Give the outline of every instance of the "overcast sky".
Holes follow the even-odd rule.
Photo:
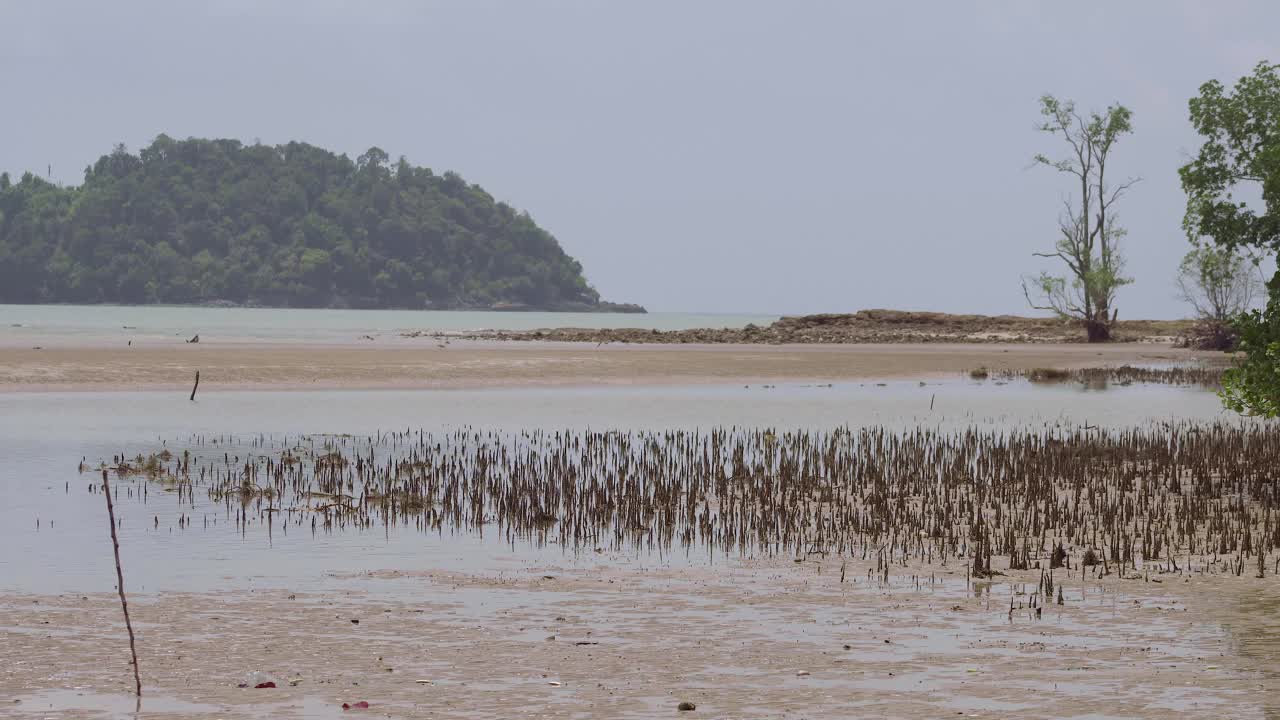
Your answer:
[[[52,172],[56,181],[79,183],[84,167],[120,141],[134,151],[158,134],[310,142],[354,157],[372,145],[439,171],[452,169],[532,216],[584,264],[588,278],[608,300],[641,302],[653,310],[795,313],[882,307],[992,313],[1027,311],[1018,278],[1043,266],[1031,253],[1052,246],[1067,179],[1029,164],[1035,152],[1058,153],[1060,141],[1036,132],[1038,97],[1047,91],[1099,109],[1118,100],[1133,109],[1136,132],[1119,146],[1110,170],[1144,178],[1120,209],[1134,283],[1119,294],[1120,317],[1175,317],[1187,312],[1174,297],[1173,274],[1187,246],[1180,229],[1184,201],[1175,171],[1199,145],[1187,119],[1186,100],[1212,77],[1231,83],[1261,60],[1280,61],[1280,1],[1090,2],[603,2],[176,2],[0,0],[0,170]]]

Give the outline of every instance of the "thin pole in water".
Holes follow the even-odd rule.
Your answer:
[[[108,471],[104,468],[102,472],[102,476],[107,505],[118,583],[118,592],[129,638],[136,688],[136,693],[140,703],[141,693],[141,685],[134,632],[132,628],[128,611],[121,564],[118,539],[114,514],[111,490],[109,486]]]
[[[200,378],[200,373],[198,369],[195,375],[195,379],[192,391],[189,400],[194,401]]]

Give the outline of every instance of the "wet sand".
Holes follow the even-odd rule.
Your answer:
[[[367,700],[371,717],[594,717],[627,718],[937,717],[1264,718],[1280,711],[1275,673],[1257,667],[1277,646],[1269,618],[1280,601],[1275,579],[1170,575],[1080,584],[1061,574],[1066,604],[1047,606],[1039,620],[1026,608],[1017,583],[1036,584],[1036,571],[971,585],[957,565],[903,571],[886,585],[868,576],[871,566],[851,560],[843,584],[838,560],[721,561],[718,567],[663,569],[534,567],[518,574],[378,571],[334,579],[333,592],[229,590],[210,594],[176,593],[131,596],[144,686],[143,717],[345,717],[340,704]],[[128,648],[114,593],[0,596],[0,692],[13,717],[124,717],[132,704]],[[276,690],[236,687],[254,670],[278,683]],[[676,711],[685,700],[698,706],[693,714]],[[116,709],[96,716],[89,708]]]
[[[196,370],[201,372],[200,392],[241,389],[336,389],[513,387],[591,385],[651,385],[693,383],[748,383],[778,381],[834,381],[950,377],[978,368],[1017,370],[1041,367],[1068,368],[1179,362],[1222,356],[1180,349],[1160,344],[1050,344],[736,345],[587,345],[575,343],[510,343],[458,341],[443,347],[422,342],[343,345],[178,343],[125,346],[54,346],[41,349],[0,347],[0,391],[189,389]]]

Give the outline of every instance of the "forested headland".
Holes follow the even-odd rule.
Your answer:
[[[135,155],[120,146],[85,169],[81,186],[59,186],[28,172],[17,180],[0,173],[0,303],[224,304],[305,307],[644,311],[641,307],[603,302],[584,277],[581,265],[564,251],[555,238],[531,219],[453,172],[437,174],[373,147],[355,160],[299,141],[273,147],[227,139],[174,139],[161,135]]]

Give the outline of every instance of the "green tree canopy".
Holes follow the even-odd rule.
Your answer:
[[[83,185],[63,188],[27,173],[16,182],[0,178],[0,302],[157,303],[229,302],[261,305],[441,308],[509,306],[585,310],[611,308],[585,280],[581,265],[529,217],[451,172],[439,175],[401,159],[393,165],[385,151],[373,147],[355,160],[297,141],[273,147],[223,139],[178,141],[162,135],[136,155],[119,146],[85,169]]]
[[[1199,96],[1190,100],[1190,118],[1204,142],[1196,158],[1179,170],[1187,201],[1184,226],[1192,242],[1206,236],[1224,248],[1274,253],[1280,250],[1280,65],[1263,62],[1256,66],[1252,75],[1241,78],[1230,92],[1216,79],[1201,86]],[[1243,313],[1235,322],[1245,356],[1241,365],[1225,374],[1223,396],[1228,406],[1239,412],[1275,417],[1280,414],[1280,271],[1269,281],[1270,296],[1266,310]],[[1255,196],[1259,202],[1249,203]]]
[[[1256,66],[1253,75],[1243,77],[1230,92],[1216,79],[1201,85],[1200,96],[1189,101],[1191,122],[1204,141],[1196,158],[1180,169],[1181,182],[1188,199],[1184,226],[1191,238],[1208,237],[1227,247],[1250,247],[1274,252],[1280,250],[1280,65],[1263,62]],[[1250,207],[1240,194],[1260,193],[1262,212]]]

